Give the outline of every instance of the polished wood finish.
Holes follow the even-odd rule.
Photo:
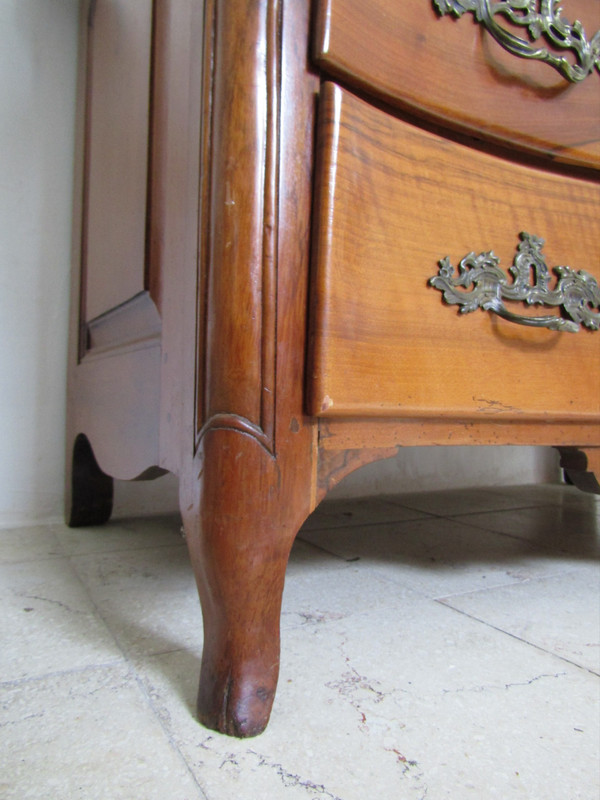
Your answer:
[[[214,65],[209,96],[208,150],[210,183],[203,194],[204,234],[196,386],[196,451],[189,453],[181,481],[182,513],[204,613],[204,646],[198,705],[199,718],[208,726],[238,736],[252,736],[264,729],[270,713],[279,669],[279,620],[282,589],[289,551],[297,531],[314,505],[313,424],[304,417],[303,391],[312,140],[314,122],[312,98],[317,86],[297,57],[303,46],[299,31],[308,31],[307,8],[301,3],[288,5],[282,26],[280,3],[224,0],[211,6],[206,21],[207,47],[215,47],[209,62]]]
[[[309,350],[309,305],[319,348],[330,346],[314,322],[336,303],[330,290],[342,283],[321,284],[323,259],[317,244],[316,270],[311,271],[312,220],[317,221],[315,242],[327,228],[322,193],[330,184],[326,163],[328,107],[337,90],[321,88],[321,76],[309,60],[312,20],[309,0],[153,0],[148,31],[149,0],[127,3],[127,14],[141,13],[145,21],[131,41],[132,53],[117,51],[115,64],[102,64],[125,32],[88,25],[88,8],[83,3],[76,168],[71,331],[69,358],[67,516],[73,524],[97,524],[109,516],[112,478],[152,478],[167,470],[179,475],[181,511],[204,619],[204,642],[197,712],[204,725],[234,736],[255,736],[268,722],[279,670],[279,618],[287,558],[297,531],[315,505],[338,480],[362,464],[392,455],[405,444],[491,443],[560,444],[574,454],[598,446],[600,435],[590,393],[576,397],[570,412],[565,393],[555,394],[552,409],[564,422],[555,427],[538,400],[527,401],[528,416],[473,414],[467,403],[465,419],[451,418],[437,402],[440,414],[427,417],[322,417],[308,414],[308,399],[320,396],[306,363]],[[105,180],[90,158],[100,116],[94,74],[111,74],[130,58],[143,66],[143,81],[123,80],[116,108],[135,106],[131,122],[146,119],[146,128],[137,134],[146,178],[122,169],[123,186],[112,187],[141,214],[112,243],[111,269],[90,268],[104,243],[91,244],[88,231],[102,228],[110,207],[90,201]],[[458,202],[445,186],[456,177],[458,145],[419,131],[378,108],[369,143],[345,129],[365,162],[345,178],[363,192],[359,200],[332,192],[336,214],[353,213],[377,264],[388,227],[398,233],[398,219],[380,204],[368,209],[373,199],[361,181],[377,174],[377,160],[398,149],[398,128],[435,148],[413,151],[420,157],[436,152],[440,167],[433,177],[424,161],[408,181]],[[425,284],[429,273],[411,290],[428,314],[439,315],[441,330],[452,338],[461,322]],[[504,338],[480,320],[474,324],[484,350],[491,332],[499,368],[509,375],[510,364],[500,363],[501,350],[537,352],[536,333],[528,346]],[[478,246],[482,218],[459,223],[464,237],[451,239],[453,251]],[[586,226],[590,217],[574,193],[566,192],[567,218]],[[525,169],[498,159],[494,181],[500,187],[504,173],[511,181]],[[544,185],[586,186],[592,179],[541,175]],[[570,260],[569,235],[553,234],[553,257]],[[473,166],[493,158],[479,153],[458,160],[473,181]],[[119,135],[102,157],[113,167],[121,160]],[[316,106],[321,105],[320,162],[315,161]],[[109,14],[109,0],[97,0],[96,13]],[[352,342],[360,342],[353,318],[347,323]],[[577,360],[588,354],[584,346],[575,344]],[[408,203],[419,193],[404,187]],[[482,380],[480,397],[487,396],[489,386]],[[372,380],[363,364],[362,382]],[[417,329],[405,335],[423,339]]]
[[[450,16],[439,18],[431,0],[320,0],[317,4],[315,58],[325,72],[417,115],[472,134],[575,163],[599,165],[600,105],[598,98],[600,76],[596,72],[577,86],[570,85],[553,69],[542,63],[523,60],[508,53],[474,22],[471,13],[458,20]],[[566,0],[561,5],[568,20],[581,19],[589,38],[600,28],[600,4],[595,0]]]
[[[586,328],[574,334],[520,326],[480,310],[457,318],[456,308],[444,306],[441,293],[426,284],[446,255],[455,265],[470,252],[495,251],[507,272],[523,230],[545,238],[548,265],[567,265],[600,276],[600,186],[597,181],[578,179],[512,163],[421,130],[328,83],[322,90],[319,126],[319,164],[315,214],[315,282],[312,335],[311,412],[321,416],[393,416],[430,418],[594,421],[600,410],[600,339]],[[552,312],[531,307],[535,314]],[[516,303],[517,313],[528,313]]]

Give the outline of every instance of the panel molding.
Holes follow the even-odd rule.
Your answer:
[[[205,25],[205,77],[203,106],[201,210],[197,348],[196,391],[196,447],[207,429],[225,427],[251,434],[270,453],[275,454],[276,362],[277,343],[277,269],[279,197],[279,166],[282,3],[277,0],[256,3],[251,0],[213,0],[207,3]]]

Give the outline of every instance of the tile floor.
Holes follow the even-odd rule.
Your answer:
[[[598,568],[600,500],[567,487],[537,486],[417,494],[325,504],[306,522],[291,556],[284,598],[280,684],[270,725],[263,736],[239,742],[203,729],[192,718],[203,637],[196,592],[177,517],[115,521],[103,528],[71,530],[58,525],[0,531],[0,798],[142,800],[394,800],[410,799],[598,800],[600,789],[600,577]]]

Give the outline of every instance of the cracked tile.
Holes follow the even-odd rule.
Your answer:
[[[598,623],[598,567],[591,556],[592,532],[573,534],[568,521],[596,518],[597,503],[558,486],[491,489],[490,504],[506,491],[500,509],[465,506],[464,499],[441,498],[446,510],[461,509],[460,519],[436,517],[408,509],[410,520],[377,503],[370,518],[368,501],[356,501],[352,518],[332,516],[329,527],[303,531],[293,550],[286,578],[282,618],[282,659],[279,687],[270,725],[262,737],[239,741],[205,730],[194,717],[202,644],[201,616],[192,573],[175,517],[118,522],[102,529],[73,533],[53,524],[46,529],[58,538],[46,538],[43,527],[24,541],[15,561],[0,567],[0,599],[3,603],[0,698],[0,796],[9,798],[167,797],[181,800],[364,800],[368,798],[431,800],[596,800],[600,754],[599,681],[577,650],[589,655]],[[479,516],[508,519],[518,507],[510,532],[480,527]],[[515,535],[536,517],[542,520],[534,537]],[[565,553],[564,538],[579,542]],[[61,543],[71,558],[60,557]]]
[[[122,667],[107,669],[89,669],[3,686],[0,710],[0,796],[6,800],[55,800],[59,798],[84,798],[91,800],[143,798],[147,800],[207,800],[148,706],[147,701],[133,677]]]
[[[0,619],[0,682],[38,676],[52,672],[120,660],[123,656],[110,632],[99,617],[93,604],[67,560],[54,558],[40,561],[29,561],[8,565],[0,565],[0,601],[2,608]]]
[[[600,726],[596,711],[598,683],[590,674],[423,597],[408,592],[398,597],[395,605],[372,607],[359,592],[353,615],[283,630],[280,684],[270,726],[258,739],[236,741],[201,728],[193,719],[198,655],[182,651],[143,659],[138,668],[156,712],[211,800],[239,800],[315,798],[319,800],[364,800],[364,796],[399,798],[529,798],[591,800],[588,790],[596,780]],[[569,768],[559,777],[552,768],[561,758]],[[313,591],[308,581],[301,581],[309,607]],[[334,580],[349,576],[339,571],[329,576]],[[337,606],[333,586],[331,608]]]
[[[415,596],[411,590],[378,576],[374,571],[365,569],[355,564],[342,562],[344,568],[340,568],[333,574],[312,573],[306,572],[286,578],[282,607],[281,628],[308,627],[324,624],[350,616],[359,608],[363,610],[374,607],[390,605],[394,607],[406,597]]]
[[[439,601],[449,606],[545,650],[595,672],[600,675],[600,565],[592,569],[579,570],[486,591],[453,596]]]
[[[285,632],[284,641],[295,654],[294,669],[285,668],[293,677],[282,693],[285,714],[302,713],[297,729],[311,728],[315,737],[321,729],[327,730],[356,774],[358,785],[381,797],[522,798],[540,797],[557,800],[567,797],[591,799],[590,788],[597,785],[597,765],[600,754],[600,721],[598,717],[598,682],[593,675],[469,619],[434,613],[426,599],[410,600],[405,597],[392,617],[389,608],[372,609],[349,618],[314,628],[308,644],[300,642],[301,628]],[[302,649],[311,669],[304,675],[299,673]],[[557,776],[552,764],[559,761],[568,766],[563,776]],[[341,795],[352,800],[361,796],[344,785]],[[322,756],[335,762],[334,744]]]

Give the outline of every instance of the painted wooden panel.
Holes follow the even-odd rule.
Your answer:
[[[86,162],[84,196],[83,286],[84,296],[84,318],[89,321],[145,290],[146,252],[146,218],[147,204],[152,0],[97,0],[91,7],[88,31],[88,73],[86,124]]]

